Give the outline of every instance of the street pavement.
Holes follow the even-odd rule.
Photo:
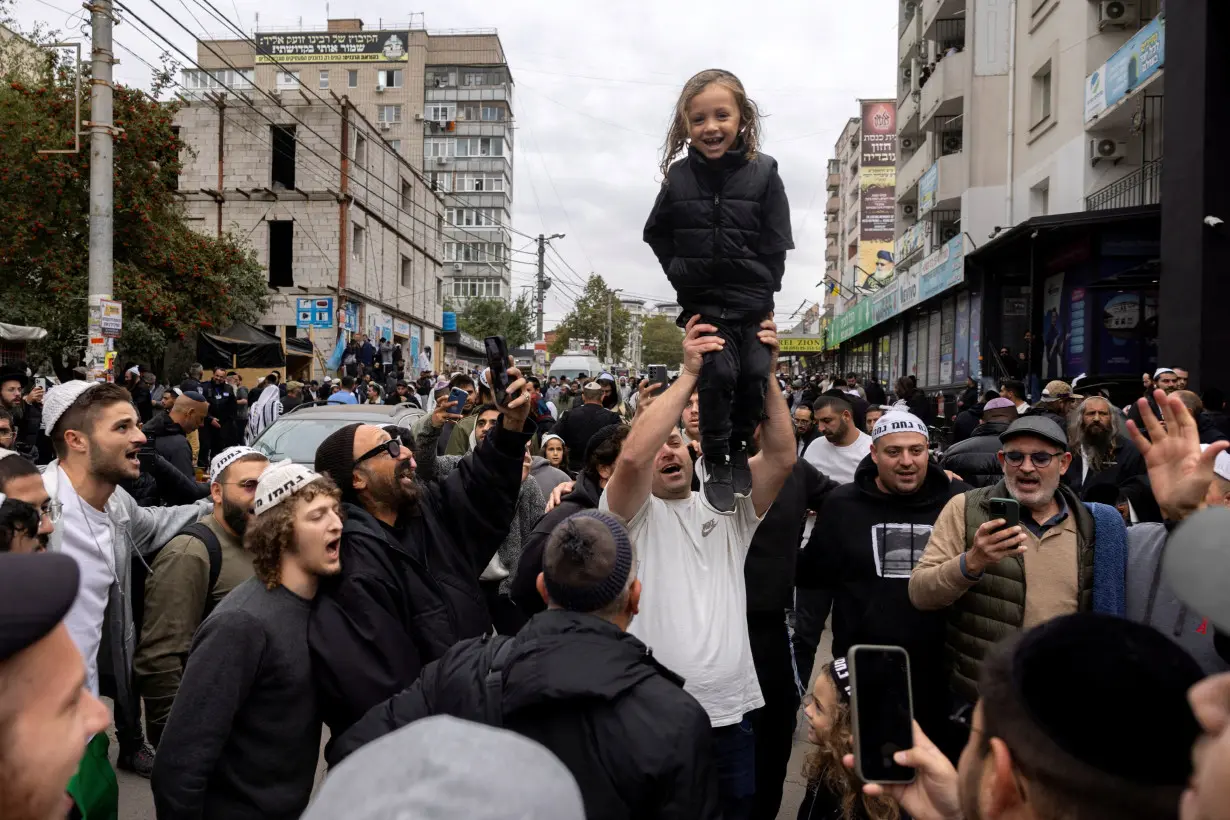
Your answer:
[[[801,776],[803,762],[809,749],[804,721],[800,714],[790,763],[784,787],[782,807],[778,815],[778,820],[794,820],[805,793],[805,782]],[[119,790],[119,820],[155,820],[155,814],[148,780],[127,772],[117,770]],[[831,659],[831,632],[826,627],[813,671],[813,682],[816,671]],[[323,779],[325,768],[323,758],[323,744],[328,738],[327,729],[322,742],[322,752],[317,774],[317,789]],[[113,729],[111,729],[111,759],[113,766],[118,752]]]

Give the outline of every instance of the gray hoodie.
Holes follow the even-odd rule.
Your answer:
[[[538,820],[585,820],[585,810],[575,779],[558,758],[541,745],[515,733],[442,715],[419,720],[371,743],[350,756],[330,774],[301,820],[400,820],[404,818],[436,818],[443,820],[494,820],[498,818],[534,818]]]
[[[1156,523],[1138,523],[1128,528],[1128,563],[1126,573],[1126,615],[1130,620],[1150,625],[1171,638],[1191,655],[1208,675],[1230,670],[1230,666],[1217,653],[1214,646],[1214,626],[1201,615],[1188,609],[1177,597],[1162,578],[1162,558],[1168,534],[1164,525]]]

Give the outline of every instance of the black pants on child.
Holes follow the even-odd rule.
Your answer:
[[[716,334],[725,340],[725,347],[721,350],[704,354],[699,380],[698,391],[702,451],[706,458],[719,458],[751,443],[752,435],[763,414],[765,392],[772,362],[772,351],[758,340],[761,319],[730,321],[703,314],[700,321],[719,328]]]

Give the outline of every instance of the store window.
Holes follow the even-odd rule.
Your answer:
[[[940,354],[940,363],[939,384],[948,385],[953,382],[955,342],[955,297],[951,296],[943,301],[941,313]]]
[[[939,311],[934,311],[928,315],[927,378],[924,383],[929,386],[938,385],[940,376],[941,324],[941,315]]]

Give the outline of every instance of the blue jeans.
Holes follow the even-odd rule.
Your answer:
[[[744,716],[740,723],[712,729],[713,756],[719,782],[719,794],[724,820],[749,820],[752,815],[756,785],[755,746],[753,726],[749,717]]]

